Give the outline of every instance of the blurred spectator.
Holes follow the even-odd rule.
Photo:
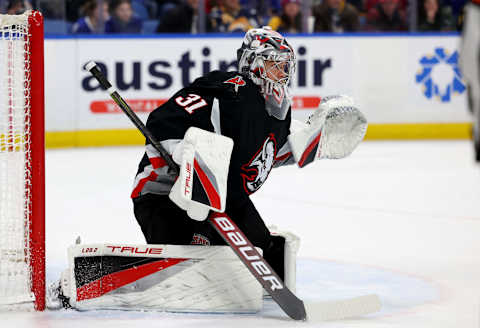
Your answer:
[[[346,0],[346,2],[354,6],[356,10],[360,13],[364,12],[364,1],[362,0]]]
[[[271,15],[275,14],[279,14],[282,10],[283,5],[282,4],[282,0],[260,0],[256,1],[253,1],[257,3],[257,11],[263,10]]]
[[[282,12],[280,16],[275,16],[270,20],[268,24],[273,30],[277,30],[281,33],[298,33],[302,32],[302,16],[300,11],[301,7],[301,0],[282,0]]]
[[[44,18],[47,19],[54,19],[56,20],[65,19],[66,14],[65,9],[65,1],[63,0],[37,0],[36,3],[37,10],[38,10],[42,13]]]
[[[32,8],[32,6],[30,2],[25,0],[9,0],[7,4],[6,13],[11,15],[22,14],[24,11],[33,9]]]
[[[142,31],[143,23],[141,19],[134,14],[131,3],[131,0],[110,0],[110,17],[105,24],[105,33],[141,33]]]
[[[424,0],[420,4],[418,19],[418,31],[450,31],[454,29],[454,20],[450,6],[440,6],[439,0]]]
[[[365,9],[364,11],[368,13],[368,11],[376,6],[380,1],[381,0],[366,0],[365,3],[364,7]],[[400,10],[406,11],[407,9],[408,4],[408,0],[398,0],[398,6]],[[423,0],[419,0],[418,3],[419,3]]]
[[[367,29],[374,31],[403,31],[407,30],[407,27],[405,15],[405,11],[399,7],[399,0],[380,0],[375,6],[368,11],[367,16]]]
[[[239,0],[218,0],[219,5],[212,8],[207,24],[207,30],[210,32],[231,32],[235,33],[244,32],[251,28],[259,26],[257,14],[256,10],[252,8],[246,9],[241,7]]]
[[[157,9],[157,14],[156,18],[162,18],[163,15],[171,9],[176,6],[181,4],[181,3],[185,1],[186,0],[152,0],[155,2]],[[205,0],[206,4],[207,3],[211,0]]]
[[[72,22],[76,22],[80,17],[80,12],[85,0],[66,0],[66,17],[67,21]]]
[[[151,19],[155,19],[157,16],[157,3],[153,0],[132,0],[131,5],[132,3],[132,8],[136,16],[138,16],[142,21]]]
[[[456,28],[458,31],[462,31],[464,23],[466,12],[465,6],[466,7],[468,3],[464,3],[464,6],[459,8],[458,6],[461,1],[457,2],[455,0],[451,1],[450,1],[453,12],[456,22]]]
[[[463,10],[468,0],[445,0],[441,2],[443,6],[448,6],[450,7],[452,11],[452,15],[453,15],[455,20],[456,20],[461,16],[463,15]]]
[[[241,0],[240,3],[244,9],[255,9],[258,22],[258,26],[268,25],[269,21],[275,16],[280,16],[282,12],[282,0]]]
[[[157,28],[157,33],[197,33],[198,29],[198,17],[197,13],[198,7],[198,0],[184,0],[182,3],[173,8],[166,12],[166,13],[161,20]]]
[[[87,0],[81,8],[80,10],[81,16],[77,21],[72,27],[72,33],[77,34],[86,34],[104,31],[104,24],[103,22],[103,26],[99,26],[100,23],[105,21],[109,18],[108,13],[108,2],[104,0],[102,8],[101,9],[96,0]]]
[[[314,27],[314,32],[333,32],[337,33],[358,31],[359,25],[359,16],[358,12],[353,5],[347,3],[343,0],[325,0],[321,3],[313,8],[313,15],[315,20]]]

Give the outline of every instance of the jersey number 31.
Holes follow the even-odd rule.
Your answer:
[[[198,95],[194,94],[188,94],[188,96],[186,97],[179,96],[175,98],[175,102],[190,114],[193,114],[194,111],[198,109],[207,105],[207,102]]]

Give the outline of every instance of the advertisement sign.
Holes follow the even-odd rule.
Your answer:
[[[79,106],[88,110],[80,110],[80,129],[96,128],[127,128],[129,123],[122,119],[112,118],[112,114],[120,112],[109,99],[92,76],[81,68],[91,60],[96,61],[111,82],[139,115],[144,119],[149,112],[164,102],[177,91],[190,83],[195,79],[213,70],[237,70],[236,50],[241,44],[243,38],[181,39],[131,39],[127,42],[123,39],[111,39],[107,44],[102,40],[78,40],[79,71],[81,82],[79,90]],[[331,67],[331,59],[334,55],[342,61],[344,56],[339,49],[321,57],[314,47],[309,51],[308,45],[311,40],[295,40],[298,45],[298,58],[296,76],[293,83],[294,97],[293,107],[297,110],[310,110],[316,108],[320,101],[321,88],[325,86],[325,75],[331,75],[333,80],[338,75]],[[350,91],[348,87],[345,84],[345,92]],[[112,57],[112,53],[122,55]]]
[[[465,86],[458,68],[458,36],[350,36],[345,37],[311,36],[288,37],[297,53],[297,69],[292,83],[293,105],[293,117],[304,121],[318,105],[322,96],[337,94],[347,94],[354,98],[372,127],[388,124],[410,124],[467,123],[469,119],[466,107]],[[199,37],[177,38],[167,37],[59,39],[46,40],[46,79],[47,131],[96,131],[133,129],[132,125],[84,67],[91,60],[96,62],[113,85],[144,121],[149,113],[163,103],[177,91],[199,77],[213,70],[237,70],[236,49],[241,45],[242,37],[224,37]]]

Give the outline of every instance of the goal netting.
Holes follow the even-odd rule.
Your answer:
[[[44,214],[44,139],[43,86],[43,22],[41,14],[37,12],[29,12],[21,15],[0,15],[0,309],[33,309],[42,310],[44,306],[45,287]]]

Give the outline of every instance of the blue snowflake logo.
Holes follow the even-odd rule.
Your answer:
[[[442,48],[436,48],[433,56],[424,56],[419,61],[423,69],[416,74],[416,83],[419,83],[423,85],[423,92],[427,99],[431,99],[434,97],[438,98],[442,102],[450,102],[452,95],[458,94],[462,94],[466,89],[465,85],[462,81],[462,75],[458,66],[458,52],[456,51],[450,55]],[[444,85],[440,85],[439,81],[434,81],[435,74],[432,74],[437,67],[437,69],[442,66],[450,67],[453,73],[449,77],[447,82],[441,83]]]

